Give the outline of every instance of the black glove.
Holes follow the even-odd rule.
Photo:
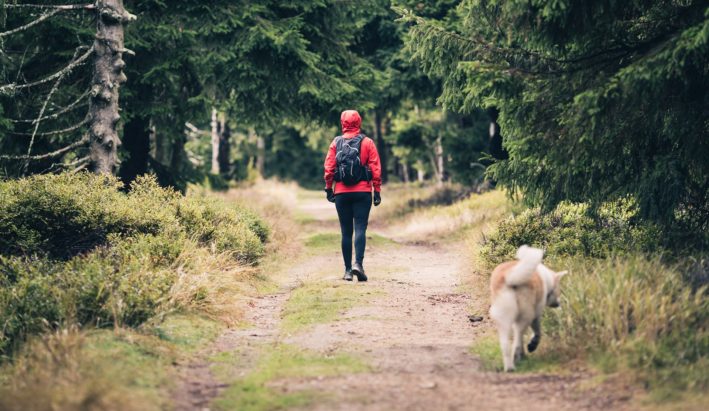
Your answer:
[[[375,190],[374,194],[374,198],[373,202],[374,206],[377,206],[381,204],[381,196],[380,192],[376,192]]]
[[[335,203],[335,195],[333,191],[333,189],[325,189],[326,195],[327,200],[332,203]]]

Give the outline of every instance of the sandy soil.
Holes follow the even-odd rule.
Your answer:
[[[284,392],[306,390],[318,393],[319,400],[306,409],[326,410],[560,410],[633,409],[628,388],[588,383],[591,377],[585,371],[573,370],[559,374],[539,373],[511,374],[483,371],[479,361],[470,351],[473,341],[492,326],[485,315],[483,321],[472,323],[468,318],[472,296],[461,292],[460,282],[467,270],[460,245],[416,245],[399,243],[380,247],[368,247],[364,265],[371,280],[366,283],[352,283],[351,287],[367,287],[379,292],[373,300],[342,313],[336,321],[317,325],[294,335],[279,332],[280,311],[288,296],[289,288],[298,281],[309,281],[313,272],[322,272],[323,267],[333,267],[333,274],[323,279],[339,283],[341,262],[337,248],[306,259],[287,270],[282,291],[250,301],[247,320],[252,326],[246,329],[228,331],[198,359],[181,367],[180,393],[176,395],[179,410],[204,409],[223,387],[210,375],[207,358],[210,354],[240,347],[256,347],[265,343],[281,341],[324,353],[346,353],[360,357],[372,367],[370,372],[335,377],[295,378],[273,381],[272,386]],[[312,230],[337,229],[333,208],[310,200],[302,200],[300,212],[314,216],[315,224],[308,225]]]

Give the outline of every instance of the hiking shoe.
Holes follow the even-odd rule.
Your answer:
[[[363,267],[361,263],[356,263],[353,265],[352,272],[353,274],[357,276],[358,282],[366,282],[367,280],[367,276],[365,275]]]
[[[353,279],[353,274],[351,268],[350,270],[346,270],[344,276],[343,275],[343,280],[350,281],[354,280]]]

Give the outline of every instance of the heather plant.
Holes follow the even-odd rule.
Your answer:
[[[5,234],[0,241],[0,327],[0,355],[10,355],[27,336],[74,325],[103,327],[110,325],[136,327],[162,313],[172,310],[199,306],[196,301],[215,297],[198,283],[205,278],[203,270],[216,270],[215,265],[228,266],[228,273],[239,271],[231,265],[255,264],[263,254],[270,230],[254,213],[242,206],[234,206],[212,197],[184,197],[173,190],[159,187],[153,177],[140,178],[133,183],[129,193],[124,193],[116,178],[87,174],[63,174],[38,176],[0,183],[0,228]]]

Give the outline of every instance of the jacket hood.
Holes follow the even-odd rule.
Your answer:
[[[360,129],[362,120],[359,114],[356,110],[344,110],[341,115],[341,123],[343,135],[344,134],[352,135],[360,133]]]

